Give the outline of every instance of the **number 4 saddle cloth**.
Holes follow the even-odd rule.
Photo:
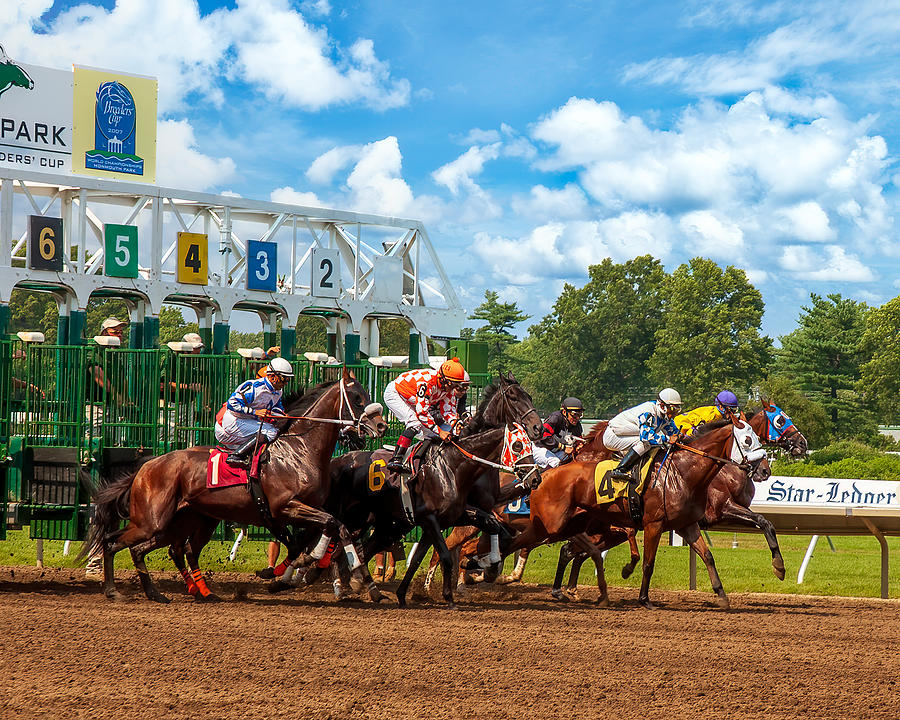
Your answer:
[[[598,462],[595,469],[594,482],[598,506],[610,505],[617,500],[628,497],[628,481],[612,477],[612,473],[618,464],[618,459]],[[639,472],[636,490],[638,495],[642,495],[646,487],[650,470],[654,463],[658,448],[654,448],[645,457],[637,468],[631,473]]]

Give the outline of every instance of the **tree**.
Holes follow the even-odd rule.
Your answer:
[[[12,292],[10,300],[10,321],[9,332],[14,334],[20,331],[32,331],[43,332],[45,336],[45,342],[56,343],[58,312],[56,301],[49,293],[16,289]]]
[[[383,355],[407,355],[409,351],[409,342],[410,328],[408,324],[405,320],[399,318],[395,319],[382,319],[378,321],[379,333],[379,353]]]
[[[687,405],[709,404],[719,389],[731,389],[739,396],[746,395],[752,385],[763,377],[771,359],[771,339],[760,334],[764,305],[761,294],[748,280],[743,270],[730,266],[723,269],[710,259],[695,258],[675,269],[665,284],[663,296],[664,312],[663,320],[655,335],[656,346],[649,363],[652,378],[658,387],[669,385],[679,390]]]
[[[181,341],[185,334],[199,331],[199,325],[195,322],[190,323],[186,322],[181,309],[177,307],[167,306],[163,306],[160,312],[159,319],[159,343],[163,346],[169,342],[176,341]]]
[[[821,404],[805,396],[787,375],[772,374],[759,384],[759,394],[777,405],[790,416],[798,430],[803,434],[811,448],[821,448],[830,441],[831,431],[829,419],[825,409]]]
[[[515,353],[526,383],[540,408],[557,408],[561,399],[568,395],[579,396],[590,414],[608,414],[653,395],[646,365],[655,347],[655,335],[662,317],[662,291],[666,275],[659,261],[648,254],[619,264],[608,259],[588,269],[590,279],[582,289],[566,284],[549,315],[530,329],[530,336]]]
[[[816,294],[810,294],[810,306],[802,308],[797,329],[781,338],[782,348],[779,354],[779,367],[795,379],[797,385],[807,396],[823,405],[828,413],[832,432],[839,436],[851,436],[871,430],[872,421],[866,414],[857,389],[861,374],[860,369],[866,360],[861,344],[866,325],[867,307],[864,303],[842,298],[840,294],[831,294],[824,298]]]
[[[472,336],[473,340],[488,343],[488,370],[491,374],[495,374],[501,369],[508,369],[509,361],[506,351],[509,346],[516,342],[516,337],[509,331],[516,325],[530,318],[522,313],[515,302],[509,303],[500,303],[498,294],[493,291],[485,290],[485,300],[474,311],[468,319],[483,320],[486,324],[476,329]]]
[[[900,335],[900,295],[880,307],[871,310],[866,314],[865,327],[861,340],[861,348],[865,361],[860,368],[860,379],[856,387],[864,396],[867,403],[879,421],[886,424],[897,424],[900,420],[900,345],[896,342]]]

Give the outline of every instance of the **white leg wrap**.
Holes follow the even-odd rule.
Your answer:
[[[437,565],[436,565],[429,568],[427,572],[424,584],[425,589],[428,590],[431,584],[437,568]]]
[[[324,556],[330,541],[330,537],[323,533],[318,543],[311,553],[311,557],[317,560],[321,560]]]
[[[514,574],[520,576],[523,574],[526,563],[526,559],[524,555],[519,555],[515,567]]]
[[[362,564],[355,547],[352,543],[344,546],[344,549],[351,572],[359,568],[363,565]]]
[[[489,559],[492,565],[500,562],[501,558],[499,547],[499,536],[495,534],[490,536],[490,550]]]
[[[292,565],[288,565],[286,568],[284,573],[280,579],[281,581],[286,583],[291,581],[291,577],[292,578],[296,571]]]

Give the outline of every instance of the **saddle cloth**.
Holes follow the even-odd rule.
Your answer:
[[[612,478],[612,473],[618,464],[617,459],[597,462],[594,473],[594,483],[598,506],[605,506],[611,504],[617,500],[628,497],[628,481]],[[637,495],[643,495],[647,482],[648,474],[659,448],[653,448],[632,473],[639,472],[639,481],[636,489]]]
[[[207,466],[207,481],[206,485],[208,489],[215,489],[248,483],[248,473],[246,469],[229,465],[226,461],[229,452],[218,448],[211,448]]]
[[[530,495],[526,495],[510,502],[504,508],[504,513],[510,515],[530,515]]]

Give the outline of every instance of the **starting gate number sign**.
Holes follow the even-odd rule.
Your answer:
[[[208,239],[206,234],[178,232],[177,241],[177,259],[176,278],[179,283],[203,285],[208,285]]]
[[[327,249],[317,248],[312,251],[311,295],[317,297],[324,297],[337,298],[340,294],[340,258],[338,249]]]
[[[138,226],[111,224],[104,224],[104,274],[107,276],[125,278],[138,278]]]
[[[62,271],[63,255],[63,223],[61,218],[38,216],[29,216],[30,225],[29,258],[29,268],[36,270]]]
[[[272,242],[248,240],[246,262],[247,270],[247,277],[246,286],[248,290],[256,290],[270,292],[276,292],[277,274],[277,244]]]

